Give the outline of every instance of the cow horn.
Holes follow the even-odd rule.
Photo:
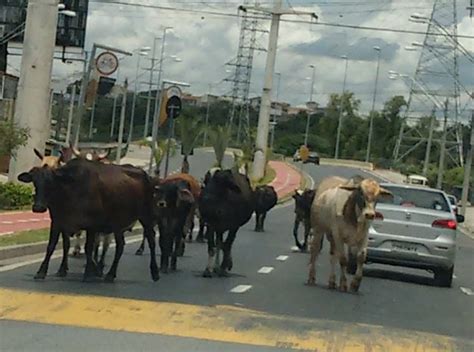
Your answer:
[[[79,150],[73,146],[72,142],[70,145],[70,147],[73,153],[76,157],[81,157],[81,154]]]
[[[107,149],[106,152],[102,153],[99,153],[97,156],[97,158],[99,161],[107,158],[110,153],[110,149]]]
[[[43,160],[44,156],[43,155],[40,151],[35,148],[34,147],[34,152],[37,157],[41,160]]]

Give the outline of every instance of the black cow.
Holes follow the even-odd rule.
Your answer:
[[[150,270],[153,281],[159,280],[159,275],[155,255],[155,233],[153,227],[152,201],[153,189],[150,179],[143,170],[130,166],[107,165],[96,161],[90,161],[82,159],[75,159],[57,169],[35,167],[28,172],[23,173],[17,177],[22,182],[34,182],[35,192],[33,212],[44,212],[48,209],[52,220],[46,255],[35,277],[37,279],[44,279],[47,273],[50,258],[56,246],[60,233],[65,242],[63,259],[58,274],[64,276],[68,273],[67,254],[69,250],[69,236],[81,230],[85,230],[87,234],[86,241],[86,251],[87,261],[84,276],[85,280],[98,274],[96,265],[93,258],[93,252],[96,233],[114,233],[116,245],[114,261],[104,280],[111,282],[115,279],[118,264],[124,248],[124,231],[131,227],[137,219],[142,225],[150,248]]]
[[[190,183],[184,179],[180,178],[164,179],[158,184],[154,186],[154,193],[153,197],[154,209],[154,213],[158,223],[160,236],[159,241],[161,252],[161,261],[160,268],[162,272],[168,272],[170,255],[171,257],[171,270],[176,270],[177,266],[177,256],[181,255],[180,251],[184,251],[184,241],[187,221],[194,210],[195,200]]]
[[[204,277],[211,277],[214,270],[216,270],[220,276],[227,276],[227,270],[231,270],[233,265],[231,253],[231,248],[239,228],[249,221],[254,211],[254,195],[248,177],[239,173],[229,170],[216,170],[213,176],[208,181],[201,194],[199,201],[199,210],[202,218],[208,226],[208,264],[203,274]],[[220,250],[223,250],[223,259],[219,269],[217,268]],[[227,237],[224,242],[223,236],[226,231],[228,231]]]
[[[266,216],[267,212],[273,208],[277,203],[278,198],[276,192],[272,186],[264,185],[257,187],[255,191],[255,212],[256,216],[255,231],[258,232],[264,232],[264,223]]]
[[[311,230],[310,217],[311,208],[316,192],[315,190],[307,189],[303,191],[296,190],[293,196],[295,200],[295,217],[293,229],[293,234],[295,241],[296,246],[302,251],[307,251],[308,239]],[[304,242],[300,243],[298,239],[298,229],[301,223],[303,223],[304,229]]]

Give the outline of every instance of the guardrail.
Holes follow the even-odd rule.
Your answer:
[[[323,165],[328,165],[341,166],[350,167],[368,170],[373,171],[374,167],[373,163],[365,162],[354,160],[339,159],[321,158],[320,160],[320,164]]]

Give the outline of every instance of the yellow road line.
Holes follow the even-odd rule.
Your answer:
[[[458,351],[459,347],[454,339],[438,335],[358,324],[349,324],[338,322],[273,315],[261,312],[227,306],[217,306],[213,307],[161,302],[145,301],[107,297],[31,292],[7,289],[0,289],[0,320],[24,321],[80,327],[194,338],[215,341],[273,347],[281,347],[322,352],[327,351],[415,352],[442,351]],[[317,302],[308,302],[308,304],[317,304]]]

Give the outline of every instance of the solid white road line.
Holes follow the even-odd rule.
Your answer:
[[[474,293],[470,288],[460,287],[460,290],[465,294],[469,296],[470,296],[474,295]]]
[[[19,223],[27,223],[31,221],[29,220],[21,219],[16,221]]]
[[[230,290],[231,293],[243,293],[251,289],[252,287],[252,285],[239,285]]]
[[[0,267],[0,272],[4,272],[9,271],[25,266],[41,262],[43,261],[43,257],[33,259],[8,265],[6,265],[2,267]],[[142,236],[133,236],[133,237],[125,239],[126,243],[127,244],[139,242],[142,240]],[[62,253],[57,253],[59,254],[54,254],[51,258],[51,259],[55,259],[61,257],[62,257]],[[115,247],[115,242],[110,245],[111,248]]]
[[[12,224],[15,222],[11,221],[1,221],[2,224]]]
[[[277,257],[276,260],[281,261],[285,261],[289,258],[288,257],[287,255],[281,255]]]
[[[258,273],[264,274],[268,274],[273,271],[274,268],[272,267],[265,266],[261,268],[258,271]]]

